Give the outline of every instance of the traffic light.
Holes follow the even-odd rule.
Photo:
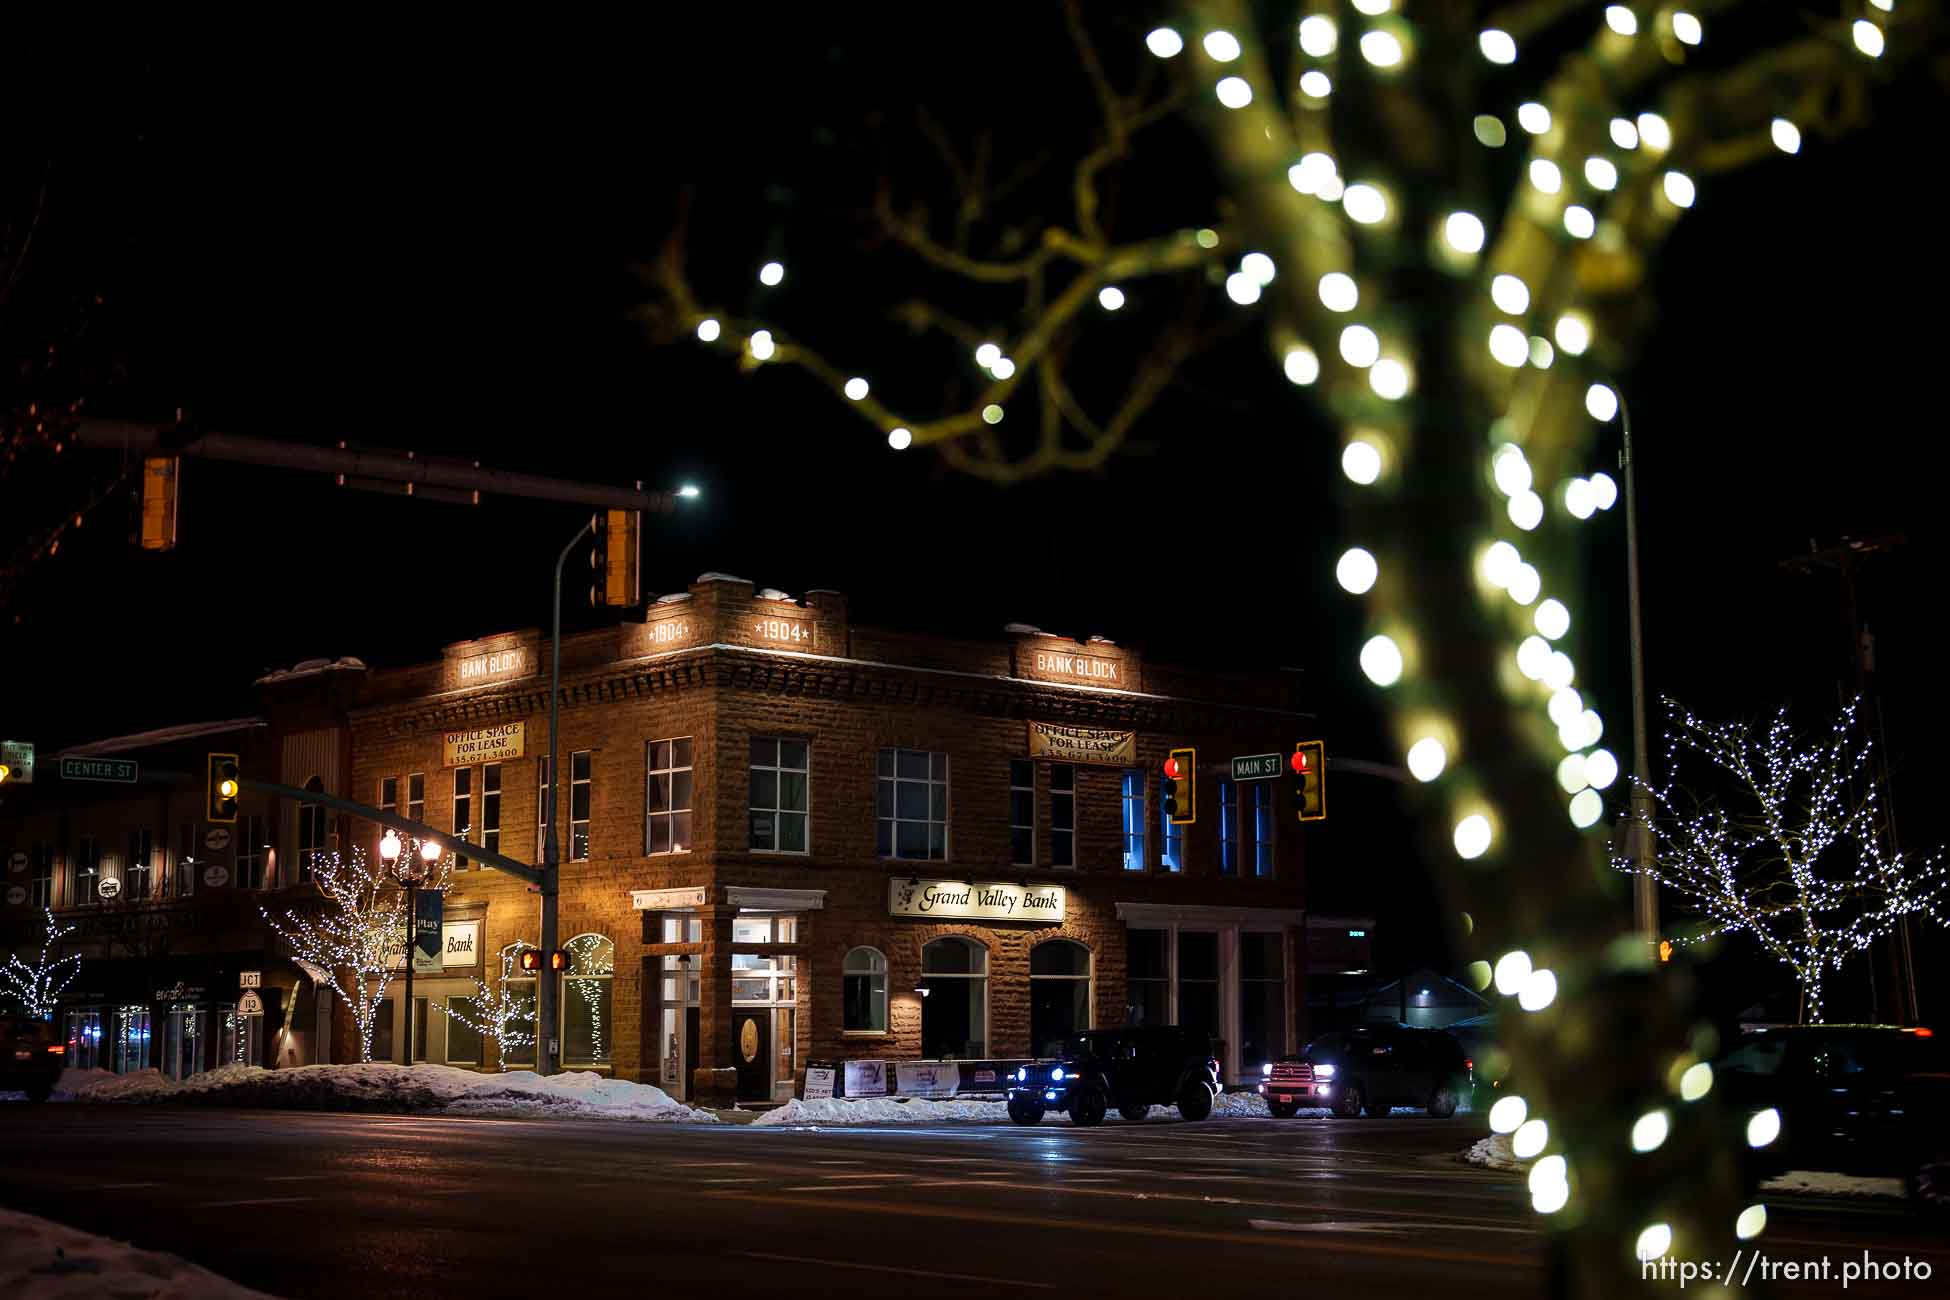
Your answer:
[[[592,582],[590,597],[592,606],[631,608],[641,603],[640,574],[640,546],[641,516],[640,511],[613,509],[597,512],[592,519],[594,543],[591,554]]]
[[[161,552],[171,550],[177,543],[178,508],[181,460],[174,456],[149,456],[144,459],[142,485],[140,542],[142,549]]]
[[[541,967],[541,959],[542,955],[539,949],[531,948],[523,948],[519,954],[519,966],[522,971],[531,974],[539,971]]]
[[[1191,748],[1172,749],[1163,766],[1162,803],[1167,818],[1171,824],[1189,824],[1195,822],[1196,806],[1196,750]]]
[[[1657,948],[1659,962],[1665,963],[1670,961],[1673,953],[1673,943],[1668,939],[1661,939]]]
[[[213,823],[235,823],[237,819],[238,797],[240,792],[238,756],[234,754],[213,753],[208,755],[206,790],[206,820]]]
[[[1324,792],[1324,742],[1319,741],[1296,742],[1295,751],[1289,762],[1290,786],[1297,819],[1301,821],[1325,820],[1326,816]]]
[[[0,784],[4,784],[11,774],[11,768],[6,764],[0,762]]]
[[[569,964],[567,952],[562,949],[554,949],[549,954],[549,964],[551,971],[559,972],[567,969]]]

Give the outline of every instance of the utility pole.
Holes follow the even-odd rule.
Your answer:
[[[1628,553],[1629,642],[1632,685],[1634,750],[1631,802],[1631,843],[1636,869],[1633,878],[1634,922],[1640,935],[1650,946],[1659,943],[1658,883],[1651,873],[1654,844],[1649,829],[1652,811],[1645,699],[1639,557],[1636,516],[1635,463],[1629,406],[1622,393],[1618,398],[1623,435],[1620,463],[1624,478]]]
[[[1857,575],[1870,556],[1892,552],[1907,542],[1901,534],[1868,539],[1843,538],[1834,546],[1822,549],[1811,538],[1808,554],[1781,561],[1783,570],[1808,575],[1832,571],[1838,576],[1849,651],[1861,713],[1858,722],[1873,739],[1872,779],[1879,784],[1886,818],[1887,851],[1893,856],[1900,854],[1880,696],[1874,684],[1873,637],[1861,620],[1857,592]],[[1882,981],[1878,981],[1877,1013],[1899,1023],[1915,1024],[1920,1018],[1908,917],[1902,917],[1881,947]]]
[[[562,589],[563,568],[570,554],[592,531],[594,524],[586,521],[560,553],[555,564],[550,669],[547,821],[544,836],[540,887],[540,945],[546,967],[559,945],[559,846],[558,830],[561,811],[559,757],[559,711]],[[537,1069],[544,1076],[555,1073],[559,1042],[556,1013],[558,973],[549,968],[537,972]]]

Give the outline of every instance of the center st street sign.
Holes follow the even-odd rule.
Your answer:
[[[1283,756],[1277,753],[1237,757],[1231,758],[1231,778],[1234,782],[1277,778],[1281,774],[1283,767]]]
[[[76,757],[64,757],[60,759],[59,775],[66,780],[125,783],[135,783],[138,779],[138,764],[135,760]]]

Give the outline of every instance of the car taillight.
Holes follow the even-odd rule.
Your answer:
[[[1927,1027],[1912,1027],[1904,1031],[1920,1038],[1928,1038],[1933,1037],[1933,1030]]]
[[[1473,1070],[1473,1058],[1465,1058],[1464,1066],[1466,1070]]]
[[[55,1044],[47,1047],[47,1051],[51,1054],[61,1055],[65,1053],[65,1045],[61,1044]]]

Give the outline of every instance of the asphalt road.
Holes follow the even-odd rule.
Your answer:
[[[247,1285],[290,1298],[679,1294],[732,1297],[798,1293],[866,1297],[1389,1295],[1428,1297],[1541,1294],[1541,1243],[1519,1179],[1460,1166],[1453,1155],[1482,1132],[1468,1118],[1110,1123],[1098,1128],[986,1126],[806,1130],[73,1105],[0,1107],[0,1204],[185,1257]],[[1804,1201],[1776,1206],[1765,1244],[1778,1257],[1928,1257],[1938,1270],[1929,1283],[1875,1284],[1874,1295],[1943,1294],[1950,1247],[1901,1211]]]

